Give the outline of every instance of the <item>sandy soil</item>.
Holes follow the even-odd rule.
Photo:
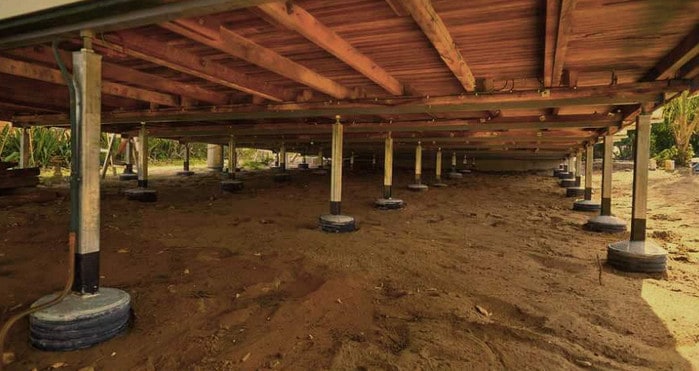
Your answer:
[[[656,171],[651,174],[648,231],[670,251],[669,269],[664,277],[619,273],[605,266],[600,274],[596,257],[605,258],[605,243],[629,237],[593,234],[580,228],[591,214],[571,211],[572,201],[549,175],[471,175],[445,188],[416,194],[403,189],[412,176],[406,170],[397,174],[395,195],[408,203],[403,211],[379,211],[372,208],[373,197],[380,195],[382,174],[367,171],[345,174],[343,211],[359,219],[361,230],[349,235],[329,235],[316,230],[316,217],[328,209],[328,177],[295,172],[292,184],[274,185],[269,173],[246,174],[246,191],[233,195],[219,193],[217,176],[199,175],[184,179],[174,177],[175,167],[154,169],[152,183],[161,198],[154,204],[131,203],[119,194],[127,185],[111,179],[104,185],[102,214],[102,285],[125,289],[132,294],[137,321],[128,334],[91,349],[65,353],[45,353],[29,347],[26,319],[13,329],[7,347],[17,354],[11,370],[45,369],[58,362],[66,362],[66,370],[90,366],[102,370],[344,369],[349,370],[398,369],[686,369],[699,368],[699,178]],[[43,205],[27,205],[0,210],[0,313],[4,316],[63,285],[69,203],[63,199]],[[630,217],[631,172],[619,171],[614,178],[614,212],[628,221]]]

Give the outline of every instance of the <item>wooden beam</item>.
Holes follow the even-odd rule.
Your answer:
[[[640,81],[653,81],[671,77],[675,75],[681,76],[690,79],[694,79],[689,88],[690,92],[695,92],[697,88],[697,76],[699,76],[699,25],[697,25],[692,32],[688,35],[650,70]],[[641,105],[636,105],[632,107],[620,107],[616,106],[611,108],[609,112],[621,112],[623,117],[623,125],[618,128],[611,128],[605,132],[613,134],[623,127],[632,124],[641,112]]]
[[[572,25],[572,14],[576,5],[576,0],[561,0],[558,21],[556,29],[556,42],[553,51],[553,62],[551,76],[551,86],[560,86],[568,47],[568,41],[570,36]],[[547,18],[547,25],[548,23],[548,16]]]
[[[404,0],[402,4],[410,13],[439,54],[441,58],[457,78],[466,91],[473,91],[475,88],[475,79],[471,70],[463,58],[446,26],[433,7],[430,0]]]
[[[224,12],[258,5],[273,0],[199,0],[197,1],[180,1],[143,8],[133,9],[128,6],[122,6],[117,14],[113,13],[114,9],[106,8],[113,11],[105,13],[103,7],[88,4],[88,10],[80,12],[80,7],[73,7],[79,11],[71,17],[67,17],[70,22],[61,19],[50,22],[46,21],[46,12],[30,15],[21,19],[26,29],[32,29],[23,33],[13,32],[0,38],[0,49],[10,49],[50,41],[65,36],[76,35],[79,31],[88,29],[97,32],[104,32],[121,29],[133,28],[176,19]],[[32,28],[26,27],[33,24],[37,27]]]
[[[577,87],[578,81],[578,75],[577,71],[573,71],[564,69],[562,74],[561,81],[561,86],[571,87],[573,88]],[[554,107],[551,112],[554,116],[558,115],[560,111],[560,107]]]
[[[65,84],[62,76],[59,70],[8,58],[0,57],[0,73],[4,73],[12,75],[61,85]],[[174,96],[107,81],[102,81],[101,88],[103,94],[119,96],[146,102],[150,102],[173,107],[179,106],[178,98]]]
[[[293,96],[292,92],[286,90],[248,76],[219,63],[211,61],[204,62],[199,56],[177,47],[167,45],[133,31],[123,31],[118,33],[120,43],[114,43],[100,39],[94,39],[94,45],[109,49],[158,65],[162,66],[224,86],[271,100],[279,102],[288,100]]]
[[[573,88],[577,87],[578,83],[578,72],[572,70],[564,69],[562,74],[561,81],[561,85],[564,86]]]
[[[558,25],[560,10],[561,0],[546,0],[546,7],[545,34],[544,36],[545,40],[544,55],[543,74],[544,86],[549,87],[553,86],[553,68],[555,53],[555,48],[558,31]]]
[[[385,0],[388,5],[398,17],[405,17],[410,15],[410,14],[405,8],[400,0]]]
[[[69,110],[69,97],[68,90],[65,86],[28,79],[0,74],[0,78],[2,89],[0,89],[0,99],[4,102],[10,102],[29,107],[33,107],[39,111],[46,109],[66,114]],[[126,111],[142,109],[144,103],[127,98],[108,95],[102,95],[102,101],[103,107],[107,110],[122,110]],[[42,94],[37,94],[38,90]]]
[[[406,124],[386,126],[372,124],[353,124],[348,129],[348,134],[367,135],[384,134],[390,132],[397,133],[395,137],[431,135],[432,136],[463,137],[490,137],[520,135],[527,135],[533,138],[542,137],[565,136],[590,136],[597,135],[596,130],[567,129],[550,129],[546,131],[539,131],[539,129],[512,129],[504,131],[499,131],[484,127],[474,130],[465,130],[456,126],[439,129],[427,126],[422,123],[416,123],[424,126]],[[329,124],[307,127],[291,124],[256,124],[251,127],[242,125],[194,126],[176,128],[158,127],[149,129],[154,136],[165,135],[189,135],[196,136],[211,135],[262,136],[309,135],[328,135],[331,131],[331,125]],[[107,126],[103,130],[107,132],[124,132],[123,126]],[[125,131],[134,131],[133,127]]]
[[[685,80],[652,81],[651,82],[571,88],[552,88],[544,92],[535,90],[487,94],[467,94],[455,96],[431,97],[418,98],[414,97],[399,97],[387,99],[371,99],[348,102],[334,102],[331,106],[324,102],[304,103],[277,103],[264,106],[256,105],[234,105],[219,107],[214,109],[198,107],[141,111],[125,111],[103,112],[103,123],[131,123],[143,121],[154,122],[247,120],[285,118],[329,117],[338,114],[351,117],[384,114],[428,114],[506,109],[538,109],[567,106],[614,105],[630,105],[638,103],[660,101],[664,92],[676,92],[692,88],[696,82]],[[13,117],[14,122],[52,122],[56,124],[67,121],[67,117],[59,115],[29,115]]]
[[[691,60],[680,69],[678,75],[687,78],[695,78],[699,76],[699,55]]]
[[[618,125],[622,115],[569,115],[554,117],[530,117],[502,118],[484,122],[477,120],[406,121],[402,122],[381,123],[369,122],[354,122],[343,125],[346,133],[408,132],[460,132],[464,131],[477,132],[503,130],[548,129],[605,128]],[[189,133],[209,134],[262,135],[304,134],[330,133],[331,128],[329,123],[321,124],[280,123],[258,124],[239,124],[223,123],[215,125],[199,123],[183,127],[163,127],[151,126],[150,131],[155,136],[162,134],[178,134],[185,135]],[[108,132],[121,132],[122,125],[106,125],[103,129]]]
[[[102,75],[104,79],[112,81],[117,81],[153,89],[194,99],[200,102],[204,102],[219,105],[230,104],[229,99],[227,94],[206,89],[196,85],[175,80],[144,72],[117,64],[108,62],[103,59],[102,66]],[[43,46],[38,46],[12,50],[5,54],[17,58],[28,59],[52,65],[56,63],[51,50]],[[72,70],[72,62],[70,52],[63,50],[59,51],[64,63],[69,70]]]
[[[353,98],[352,91],[338,83],[320,74],[250,40],[243,37],[224,27],[220,27],[216,30],[208,28],[190,20],[179,20],[179,21],[160,24],[164,28],[205,45],[246,61],[317,90],[337,99]]]
[[[25,111],[33,112],[35,110],[49,110],[63,113],[68,112],[69,104],[68,91],[59,91],[52,89],[41,89],[42,93],[41,95],[36,94],[34,90],[29,88],[30,84],[23,83],[18,85],[14,84],[10,85],[3,84],[3,86],[0,90],[0,100],[2,103],[9,104],[19,107],[34,107],[34,109],[25,109]]]
[[[31,105],[13,103],[4,100],[0,102],[0,117],[4,119],[10,120],[12,116],[15,112],[28,112],[26,113],[35,112],[59,112],[64,111],[63,109],[59,110],[38,107],[30,106]]]
[[[485,147],[500,146],[528,146],[561,147],[565,148],[578,146],[589,140],[590,136],[567,137],[563,138],[551,137],[535,138],[537,137],[521,136],[485,137],[481,138],[441,136],[437,137],[427,136],[406,136],[404,137],[394,137],[394,143],[415,143],[420,141],[426,145],[433,144],[456,144]],[[253,143],[286,143],[288,148],[298,145],[308,145],[312,143],[326,143],[332,140],[331,132],[323,135],[290,135],[279,137],[236,136],[236,143],[240,147]],[[373,143],[378,144],[383,142],[387,135],[355,135],[343,139],[348,143]],[[225,135],[202,136],[188,135],[194,140],[201,140],[205,138],[212,143],[227,144],[229,136]],[[182,136],[161,135],[160,138],[178,138]]]
[[[685,37],[666,55],[643,77],[642,81],[660,80],[673,78],[683,66],[699,55],[699,24],[697,24],[691,32]]]
[[[290,2],[284,3],[269,3],[258,6],[259,10],[276,22],[287,28],[295,31],[347,64],[389,92],[394,95],[404,95],[404,87],[399,81],[368,57],[360,52],[345,40],[301,7]]]

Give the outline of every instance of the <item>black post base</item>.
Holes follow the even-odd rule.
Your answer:
[[[242,191],[244,187],[244,185],[242,181],[234,179],[229,179],[231,180],[225,180],[220,182],[220,187],[222,191],[230,192],[233,193]]]
[[[157,202],[157,194],[156,190],[152,189],[144,188],[138,188],[134,189],[130,189],[123,192],[128,200],[143,202]]]
[[[135,173],[123,173],[119,175],[119,180],[122,181],[131,181],[136,180],[138,179],[138,175]]]
[[[289,173],[285,172],[281,172],[274,175],[274,181],[278,183],[282,183],[291,181],[291,177]]]
[[[666,270],[667,252],[654,242],[649,240],[639,241],[628,241],[624,240],[607,245],[607,262],[616,269],[632,272],[649,273],[661,273]]]
[[[327,214],[319,216],[319,226],[322,231],[332,233],[343,233],[352,232],[357,229],[355,220],[352,216],[342,215]]]
[[[69,351],[91,347],[123,333],[128,329],[132,321],[131,298],[129,294],[122,290],[102,287],[92,295],[70,294],[59,303],[53,306],[33,313],[30,317],[30,343],[37,349],[48,351]],[[50,294],[36,301],[32,306],[39,306],[55,298],[55,294]]]

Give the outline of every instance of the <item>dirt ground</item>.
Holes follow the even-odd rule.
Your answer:
[[[382,173],[362,171],[345,173],[343,211],[359,220],[360,230],[346,235],[325,234],[316,229],[316,217],[328,209],[329,177],[294,171],[292,184],[274,184],[268,172],[242,174],[247,186],[242,194],[220,194],[217,177],[197,168],[194,178],[176,178],[174,167],[153,169],[152,186],[160,192],[157,204],[130,203],[119,193],[129,185],[111,179],[104,185],[102,207],[102,285],[124,289],[132,295],[136,318],[130,333],[90,349],[64,353],[40,352],[29,347],[27,319],[12,330],[7,347],[17,355],[10,370],[46,369],[62,361],[67,369],[128,370],[331,369],[335,370],[492,369],[699,369],[699,177],[655,171],[651,173],[648,233],[670,251],[667,275],[655,276],[621,273],[603,265],[601,279],[597,256],[604,264],[606,243],[628,238],[628,234],[604,235],[583,231],[580,226],[593,214],[571,211],[572,201],[549,175],[471,174],[445,188],[413,194],[404,189],[412,177],[407,170],[396,174],[395,196],[405,199],[407,207],[400,211],[376,211],[371,204],[381,193]],[[65,197],[47,204],[12,207],[0,210],[0,313],[4,317],[62,286],[67,256],[68,201]],[[614,173],[614,213],[630,221],[632,172],[620,171]]]

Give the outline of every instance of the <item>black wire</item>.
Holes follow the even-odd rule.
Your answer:
[[[80,170],[80,135],[79,124],[77,121],[77,108],[79,104],[77,101],[77,94],[80,88],[65,66],[58,51],[58,40],[53,40],[52,45],[53,54],[63,78],[69,89],[70,109],[71,151],[70,199],[71,213],[70,224],[70,231],[76,233],[76,239],[79,238],[78,230],[80,222],[79,197],[78,189],[81,183]]]

